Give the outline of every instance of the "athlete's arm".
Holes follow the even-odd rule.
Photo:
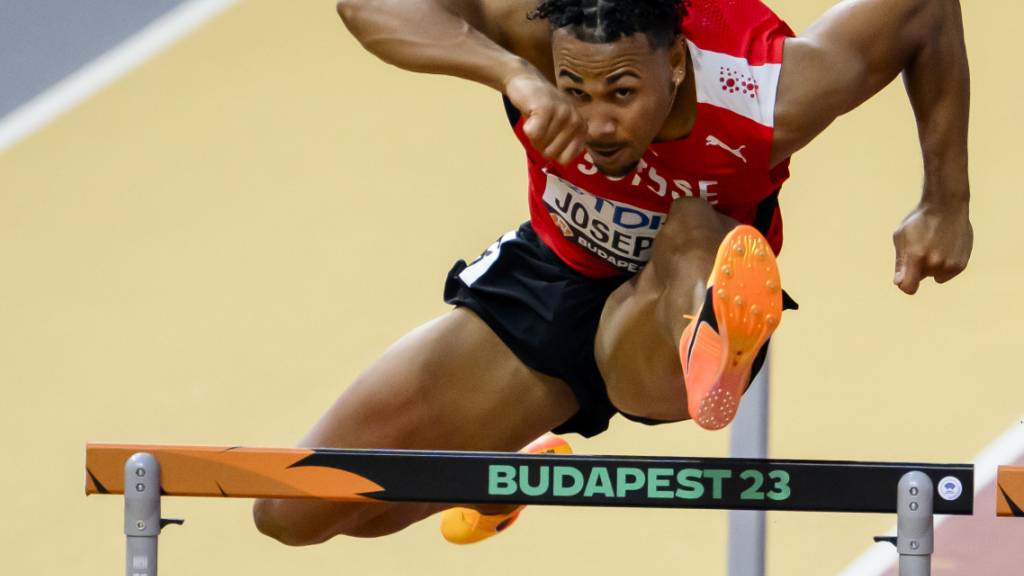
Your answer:
[[[847,0],[833,7],[803,35],[786,41],[776,109],[773,165],[792,154],[812,139],[840,115],[860,105],[901,73],[916,117],[923,158],[925,177],[922,197],[918,206],[906,217],[894,235],[896,251],[895,283],[906,293],[915,293],[921,279],[931,276],[941,284],[965,269],[972,250],[973,233],[969,218],[969,186],[967,168],[967,139],[969,108],[969,75],[959,0]]]
[[[342,0],[337,5],[338,13],[348,28],[366,49],[386,62],[411,71],[450,75],[481,83],[504,93],[526,118],[523,129],[532,144],[548,158],[567,164],[582,150],[586,130],[585,125],[569,98],[558,90],[541,69],[550,58],[548,23],[527,21],[526,15],[536,4],[532,0]]]

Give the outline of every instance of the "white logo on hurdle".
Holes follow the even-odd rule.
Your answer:
[[[745,163],[747,162],[746,158],[743,156],[742,151],[745,146],[744,144],[735,149],[731,148],[715,136],[713,135],[708,135],[706,139],[706,146],[717,146],[727,151],[734,156],[740,159]]]
[[[940,480],[937,486],[940,497],[947,501],[955,501],[960,497],[963,491],[963,487],[961,481],[957,478],[953,476],[946,476]]]

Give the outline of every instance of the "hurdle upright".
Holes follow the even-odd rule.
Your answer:
[[[161,527],[176,520],[161,520],[161,496],[264,498],[310,498],[355,502],[415,502],[722,509],[871,513],[897,513],[898,536],[891,540],[900,554],[900,576],[929,576],[933,545],[932,514],[973,514],[973,465],[800,460],[517,454],[511,453],[337,449],[291,449],[147,445],[88,444],[86,462],[86,494],[125,494],[126,573],[130,576],[157,576],[157,542]],[[937,491],[934,486],[957,487]]]

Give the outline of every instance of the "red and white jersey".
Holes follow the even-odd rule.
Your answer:
[[[542,240],[569,266],[590,277],[606,277],[639,271],[650,258],[651,248],[673,200],[682,197],[702,197],[718,211],[745,223],[758,226],[778,253],[782,244],[782,224],[776,194],[788,176],[788,160],[771,169],[769,163],[773,135],[774,107],[785,39],[794,35],[788,26],[758,0],[689,0],[682,28],[692,61],[696,84],[697,116],[692,132],[683,139],[652,143],[634,171],[622,178],[611,178],[599,173],[586,153],[566,167],[544,159],[522,132],[523,117],[505,101],[516,135],[528,153],[530,222]]]

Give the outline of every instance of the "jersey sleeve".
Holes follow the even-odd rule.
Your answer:
[[[502,99],[506,116],[518,140],[523,147],[530,162],[542,166],[546,166],[548,162],[531,144],[523,131],[523,125],[525,120],[522,114],[511,102],[506,95],[502,95]]]
[[[511,127],[515,129],[521,118],[522,114],[503,93],[502,99],[506,115]]]
[[[686,0],[687,13],[683,21],[683,34],[706,50],[743,57],[753,66],[781,63],[784,41],[794,35],[793,30],[767,6],[759,0]]]

